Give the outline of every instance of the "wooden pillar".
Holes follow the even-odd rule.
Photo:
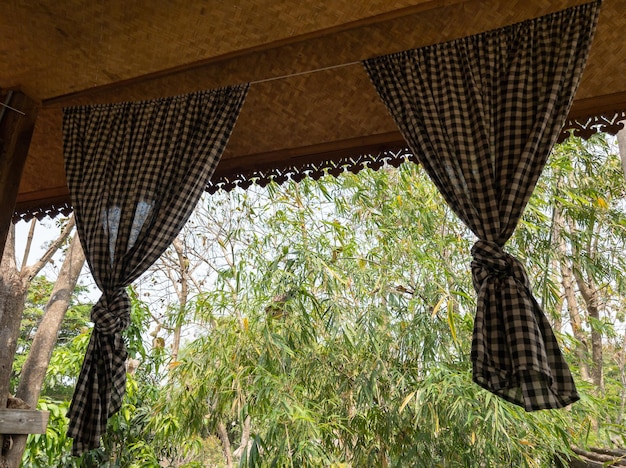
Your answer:
[[[0,97],[0,103],[5,104],[0,106],[0,259],[3,252],[14,209],[23,170],[31,140],[37,113],[37,107],[34,101],[24,94],[17,91],[13,92],[9,91]]]

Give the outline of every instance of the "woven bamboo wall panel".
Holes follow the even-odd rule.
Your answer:
[[[583,3],[587,0],[473,0],[454,3],[447,7],[437,8],[383,22],[267,49],[190,68],[160,76],[122,83],[118,86],[95,89],[79,96],[53,101],[55,105],[71,105],[147,99],[246,82],[284,76],[361,60],[370,57],[432,44],[481,32],[560,10],[572,5]],[[601,19],[609,18],[612,28],[599,28],[596,42],[613,44],[625,26],[615,28],[615,23],[624,23],[624,16],[620,11],[620,0],[605,0]],[[596,61],[611,64],[624,61],[616,57],[606,57],[609,51],[602,44]]]
[[[600,95],[626,91],[626,0],[609,1],[604,1],[600,14],[598,26],[585,70],[583,74],[580,86],[575,99],[580,100]]]
[[[10,1],[2,7],[0,18],[0,56],[4,58],[0,73],[0,87],[19,86],[34,99],[44,99],[77,91],[255,47],[292,37],[334,27],[403,8],[430,2],[430,0],[369,0],[365,2],[348,0],[285,1],[265,0],[192,1],[184,0],[152,1],[34,0],[28,1]]]
[[[290,148],[318,144],[322,142],[344,140],[359,135],[365,131],[369,134],[383,133],[395,130],[395,126],[386,109],[372,88],[368,77],[359,63],[348,67],[295,77],[288,80],[280,80],[252,85],[246,103],[231,137],[225,158],[241,155],[267,152],[281,148]]]
[[[428,2],[354,2],[356,10],[351,12],[341,9],[349,3],[337,2],[336,13],[306,11],[317,19],[301,18],[302,28],[289,32],[283,31],[288,14],[273,11],[273,16],[287,15],[268,22],[275,32],[244,28],[243,39],[227,38],[222,50],[238,47],[245,42],[277,40],[290,34],[298,37],[323,24],[331,28],[350,17],[353,22],[375,11],[403,7],[411,3],[424,9],[353,27],[348,27],[262,47],[154,75],[119,82],[43,101],[20,191],[29,200],[38,192],[45,194],[65,186],[62,155],[61,108],[66,106],[149,99],[246,82],[253,82],[248,96],[217,173],[224,174],[223,168],[233,171],[244,171],[284,164],[284,159],[297,157],[299,162],[320,159],[319,150],[333,154],[333,144],[344,154],[351,148],[355,154],[372,141],[402,141],[399,136],[378,138],[398,131],[381,103],[358,61],[374,56],[437,43],[500,27],[583,3],[588,0],[442,0]],[[626,0],[604,0],[597,32],[572,111],[577,116],[626,108]],[[109,52],[120,64],[113,63],[99,83],[105,83],[146,71],[159,54],[168,54],[158,49],[156,39],[154,48],[144,49],[145,58],[133,67],[132,55],[125,58]],[[178,40],[179,55],[186,60],[199,51],[192,32],[196,26],[187,22],[188,30]],[[82,81],[82,64],[90,62],[87,46],[72,51],[69,56],[78,66],[76,84]],[[155,18],[143,33],[152,38],[160,26]],[[45,89],[46,78],[41,76],[35,84]],[[360,10],[362,3],[367,3],[373,10]],[[296,28],[299,20],[291,19],[290,28]],[[251,3],[261,8],[264,2],[257,0]],[[4,71],[0,70],[0,87],[2,83]],[[296,3],[274,0],[276,4]],[[293,10],[290,15],[304,15]],[[123,64],[128,70],[119,72]],[[164,56],[162,66],[169,60]]]
[[[62,113],[57,109],[44,109],[39,110],[31,143],[30,151],[24,167],[19,191],[22,199],[30,197],[32,192],[44,190],[57,189],[66,185],[63,157],[62,124]]]

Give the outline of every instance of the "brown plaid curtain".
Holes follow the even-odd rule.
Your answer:
[[[178,234],[196,205],[222,154],[240,111],[248,89],[247,84],[221,89],[150,101],[94,106],[85,106],[64,109],[64,148],[67,178],[74,208],[77,228],[92,273],[102,295],[90,314],[94,328],[68,414],[70,421],[68,433],[74,440],[73,450],[76,455],[99,446],[100,437],[105,431],[108,418],[120,408],[125,389],[125,362],[127,355],[121,332],[129,325],[130,301],[124,289],[157,260]]]
[[[568,112],[588,54],[600,7],[600,0],[500,29],[450,42],[371,59],[364,62],[365,69],[412,150],[450,206],[479,239],[473,247],[472,276],[478,296],[472,350],[474,381],[483,387],[528,410],[563,407],[579,399],[572,377],[547,320],[531,292],[527,276],[520,262],[505,252],[502,247],[510,237],[527,203]]]

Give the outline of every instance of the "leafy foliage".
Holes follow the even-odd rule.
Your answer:
[[[68,404],[45,399],[41,403],[55,410],[46,435],[31,438],[25,460],[32,464],[122,466],[225,466],[231,457],[242,466],[447,466],[552,466],[556,458],[570,456],[572,446],[623,441],[623,361],[619,361],[625,310],[623,248],[626,232],[623,179],[615,153],[602,136],[587,144],[573,138],[556,148],[521,223],[507,248],[526,264],[537,295],[553,323],[575,373],[582,400],[567,410],[527,413],[472,384],[469,358],[475,301],[469,270],[472,236],[447,207],[419,166],[413,164],[344,176],[212,195],[181,234],[185,263],[177,265],[165,259],[132,294],[132,324],[126,335],[130,355],[141,364],[129,379],[124,407],[111,421],[102,447],[79,460],[69,457],[63,415]],[[579,369],[592,353],[578,345],[564,309],[561,266],[567,264],[597,283],[602,307],[599,320],[585,316],[583,339],[598,329],[604,338],[604,392],[579,377]],[[49,373],[56,383],[71,385],[89,335],[83,330],[56,353]],[[188,338],[174,361],[166,345],[177,326],[185,324]],[[191,298],[181,307],[171,289],[190,277]],[[566,242],[565,254],[555,247],[555,206],[566,220],[559,234]],[[578,303],[583,311],[586,303],[578,294]]]
[[[61,400],[71,398],[73,382],[69,375],[78,375],[78,371],[82,362],[82,357],[75,354],[68,349],[72,346],[72,341],[78,336],[84,335],[88,321],[90,305],[81,303],[82,294],[87,290],[84,286],[78,286],[73,295],[61,329],[57,338],[57,343],[42,391],[49,397]],[[15,360],[13,366],[12,387],[16,389],[22,366],[28,354],[32,340],[43,315],[45,307],[53,288],[53,283],[43,276],[37,276],[33,280],[29,289],[23,314]]]

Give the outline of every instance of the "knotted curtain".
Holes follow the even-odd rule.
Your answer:
[[[149,101],[64,108],[64,149],[67,179],[74,209],[77,229],[94,279],[103,294],[90,312],[94,327],[68,414],[70,421],[68,433],[73,439],[73,453],[78,454],[99,446],[100,437],[105,431],[108,418],[120,408],[125,389],[125,362],[127,355],[122,335],[130,320],[130,301],[125,289],[159,258],[180,231],[195,207],[222,154],[240,111],[248,89],[247,84]]]
[[[472,279],[478,296],[472,347],[473,379],[477,384],[528,410],[562,407],[579,399],[572,377],[548,322],[532,293],[526,273],[520,262],[502,249],[510,237],[529,199],[567,115],[588,54],[601,2],[596,1],[542,17],[484,33],[440,44],[366,60],[363,66],[410,147],[449,205],[479,239],[472,249]]]

